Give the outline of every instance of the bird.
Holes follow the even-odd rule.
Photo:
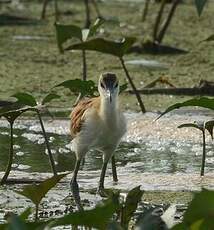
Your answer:
[[[126,131],[126,119],[119,107],[119,80],[115,73],[108,72],[100,75],[98,83],[98,88],[99,96],[90,98],[81,99],[77,105],[72,110],[70,118],[71,118],[70,127],[71,135],[73,139],[72,142],[73,149],[76,157],[75,167],[73,173],[70,185],[73,196],[78,209],[83,210],[79,193],[79,187],[77,181],[77,175],[82,161],[89,150],[94,149],[100,151],[103,155],[103,162],[97,191],[101,196],[105,195],[104,182],[108,161],[112,158],[112,169],[114,181],[117,181],[117,176],[115,162],[114,153],[122,138]]]

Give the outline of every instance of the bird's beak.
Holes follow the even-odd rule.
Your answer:
[[[109,99],[111,104],[112,100],[112,93],[111,89],[108,89],[107,92],[107,96]]]

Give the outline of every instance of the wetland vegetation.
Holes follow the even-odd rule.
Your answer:
[[[182,1],[175,0],[170,3],[166,1],[96,1],[23,1],[0,1],[0,74],[2,85],[0,92],[0,140],[0,168],[2,177],[0,191],[0,229],[64,229],[68,228],[79,229],[81,225],[89,229],[214,229],[213,214],[214,198],[213,187],[213,122],[214,97],[202,97],[192,98],[187,96],[149,95],[140,95],[140,89],[157,87],[200,88],[204,81],[211,88],[204,88],[205,95],[212,95],[214,56],[213,48],[214,32],[212,26],[214,3],[208,0]],[[121,84],[120,92],[122,109],[126,111],[130,130],[117,151],[120,182],[116,185],[108,181],[108,199],[101,199],[96,193],[97,173],[103,158],[92,151],[82,167],[81,182],[87,187],[80,190],[86,211],[75,211],[75,205],[71,195],[68,181],[71,176],[66,172],[74,169],[75,158],[71,148],[67,118],[74,103],[80,97],[98,95],[96,82],[99,75],[107,71],[115,72],[119,77]],[[156,123],[161,122],[162,116],[172,111],[187,106],[198,106],[204,109],[200,117],[197,107],[192,114],[183,117],[182,123],[176,123],[178,115],[174,114],[155,133],[155,124],[151,120],[157,119]],[[185,139],[195,136],[186,129],[182,141],[172,129],[175,123],[179,128],[198,128],[202,133],[202,142]],[[141,121],[145,117],[147,127],[143,136]],[[157,112],[161,110],[165,112],[140,114],[149,111]],[[47,3],[46,14],[41,6]],[[55,117],[65,120],[63,125]],[[11,169],[13,174],[14,180],[9,177]],[[49,115],[53,123],[46,121]],[[34,183],[30,185],[21,185],[24,183]],[[192,118],[198,119],[195,124]],[[161,138],[160,131],[165,133]],[[200,191],[194,195],[192,191]],[[52,188],[57,185],[57,190]]]

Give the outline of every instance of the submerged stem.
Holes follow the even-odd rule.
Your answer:
[[[42,130],[46,145],[48,151],[49,159],[51,164],[52,170],[54,175],[57,175],[57,173],[54,161],[53,155],[52,155],[48,139],[44,126],[39,110],[37,110],[37,114],[39,119]]]
[[[202,130],[203,138],[203,150],[202,161],[201,170],[201,174],[199,175],[204,176],[205,163],[206,157],[206,145],[205,134],[205,130]]]
[[[13,151],[13,127],[14,121],[9,121],[10,125],[10,144],[9,157],[7,167],[4,175],[0,183],[0,184],[4,184],[7,180],[8,177],[11,170],[12,163],[13,159],[14,152]]]

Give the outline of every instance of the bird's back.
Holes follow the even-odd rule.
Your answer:
[[[98,111],[99,109],[100,103],[100,99],[99,97],[96,97],[92,98],[82,99],[73,109],[70,116],[71,120],[71,127],[70,125],[71,136],[74,138],[81,130],[82,126],[84,123],[86,119],[86,117],[85,115],[87,111],[93,108]]]

